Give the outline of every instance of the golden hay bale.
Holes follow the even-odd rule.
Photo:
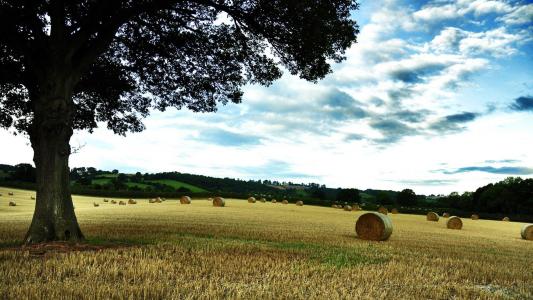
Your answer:
[[[441,215],[445,218],[449,218],[450,217],[449,213],[445,212]]]
[[[523,226],[521,230],[521,237],[526,240],[533,240],[533,224],[527,224]]]
[[[455,229],[459,230],[462,229],[463,224],[461,219],[460,218],[455,216],[452,216],[447,220],[446,225],[448,229]]]
[[[13,196],[15,194],[12,192],[8,192],[9,197],[10,196]]]
[[[299,206],[303,206],[303,201],[300,200],[296,202],[296,205]]]
[[[398,214],[399,213],[397,208],[392,208],[391,213],[394,214]]]
[[[191,204],[191,198],[188,196],[182,196],[180,199],[180,203],[183,204]]]
[[[116,204],[117,202],[115,200],[111,200],[110,204],[111,203],[112,204]]]
[[[149,203],[155,203],[155,200],[151,198],[149,199]]]
[[[337,208],[337,205],[336,204],[332,204],[331,207],[333,208]]]
[[[393,229],[392,223],[389,216],[379,213],[373,212],[369,212],[362,215],[357,219],[355,227],[356,232],[358,237],[365,240],[369,240],[382,241],[387,240],[391,236]]]
[[[265,203],[266,201],[266,199],[265,198],[261,198],[260,201],[260,202]]]
[[[95,202],[93,202],[93,206],[95,207],[99,207],[99,204]]]
[[[271,202],[272,203],[277,203],[277,200],[276,199],[272,199]]]
[[[284,200],[283,199],[282,204],[288,204],[289,203],[288,200]]]
[[[16,203],[14,201],[10,201],[9,204],[9,206],[16,206]]]
[[[509,217],[505,217],[501,220],[504,221],[509,222],[510,220],[510,218]]]
[[[378,209],[378,212],[382,214],[387,215],[388,213],[388,209],[386,207],[382,206],[381,205]]]
[[[109,200],[107,199],[103,199],[103,202],[109,202]]]
[[[218,207],[224,207],[225,205],[225,199],[221,197],[215,197],[213,200],[213,206]]]
[[[472,220],[478,220],[479,219],[479,215],[475,214],[474,213],[471,217]]]
[[[433,212],[429,212],[427,215],[427,221],[433,221],[437,222],[439,221],[439,217],[437,213]]]
[[[257,200],[253,197],[250,197],[246,200],[248,200],[248,203],[255,203],[256,201]]]
[[[126,202],[121,200],[120,202],[119,200],[119,205],[126,205]]]
[[[352,207],[352,211],[360,211],[361,209],[361,208],[358,204],[354,204]]]
[[[137,204],[137,201],[132,199],[129,199],[128,202],[128,204]]]
[[[346,211],[351,211],[352,209],[353,208],[349,205],[346,205],[342,208]]]

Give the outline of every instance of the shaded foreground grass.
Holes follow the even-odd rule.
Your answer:
[[[7,197],[7,189],[0,188],[0,256],[0,298],[208,298],[306,298],[358,298],[446,299],[450,298],[525,299],[533,297],[533,257],[533,243],[519,239],[520,223],[464,220],[464,230],[458,231],[444,229],[444,222],[426,222],[424,216],[391,215],[395,229],[389,242],[367,242],[355,238],[354,224],[359,212],[347,212],[329,208],[263,203],[249,204],[245,201],[229,200],[224,208],[212,208],[210,201],[193,199],[192,205],[181,205],[171,200],[158,204],[150,204],[140,198],[138,205],[121,206],[104,203],[99,198],[75,197],[76,211],[83,231],[92,245],[122,245],[127,246],[91,252],[50,253],[40,257],[31,257],[27,251],[7,250],[20,241],[30,223],[34,203],[27,191],[15,191],[14,197]],[[6,201],[15,200],[19,206],[9,208]],[[100,207],[92,207],[93,201],[100,203]]]

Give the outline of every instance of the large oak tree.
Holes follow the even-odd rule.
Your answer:
[[[186,108],[196,112],[215,112],[218,103],[240,102],[242,98],[241,86],[249,83],[267,85],[281,76],[281,67],[309,81],[316,81],[331,71],[330,63],[344,60],[344,52],[356,39],[358,28],[349,13],[358,7],[353,0],[183,0],[0,0],[0,127],[13,128],[29,137],[33,150],[36,169],[37,197],[33,219],[25,239],[26,243],[60,240],[78,241],[84,239],[74,212],[69,186],[69,157],[71,150],[69,142],[74,130],[93,130],[100,123],[106,123],[108,128],[118,134],[143,130],[142,118],[147,116],[151,109]]]

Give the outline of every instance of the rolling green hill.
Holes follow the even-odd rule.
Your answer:
[[[182,182],[176,180],[166,179],[157,179],[159,180],[154,180],[146,181],[146,183],[158,183],[170,186],[174,188],[174,189],[185,188],[189,189],[190,191],[194,193],[200,192],[204,192],[208,191],[204,189],[193,185]]]

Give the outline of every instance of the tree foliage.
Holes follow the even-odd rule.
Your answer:
[[[344,60],[344,51],[355,41],[358,30],[356,22],[350,18],[350,11],[358,7],[352,0],[303,0],[299,1],[277,0],[193,0],[187,1],[137,0],[33,1],[1,0],[0,8],[0,126],[6,128],[13,126],[23,132],[30,129],[36,107],[36,103],[52,80],[65,81],[64,89],[71,89],[72,108],[71,128],[92,130],[98,126],[98,122],[106,122],[108,128],[119,134],[143,130],[142,118],[147,116],[151,109],[165,110],[169,107],[186,108],[196,112],[211,112],[216,110],[217,103],[240,102],[242,97],[241,87],[248,83],[269,84],[282,75],[281,66],[304,79],[312,81],[322,78],[331,71],[330,62]]]
[[[404,206],[415,206],[417,203],[417,197],[414,191],[410,189],[405,189],[403,190],[397,194],[397,196],[396,200],[399,205]]]

